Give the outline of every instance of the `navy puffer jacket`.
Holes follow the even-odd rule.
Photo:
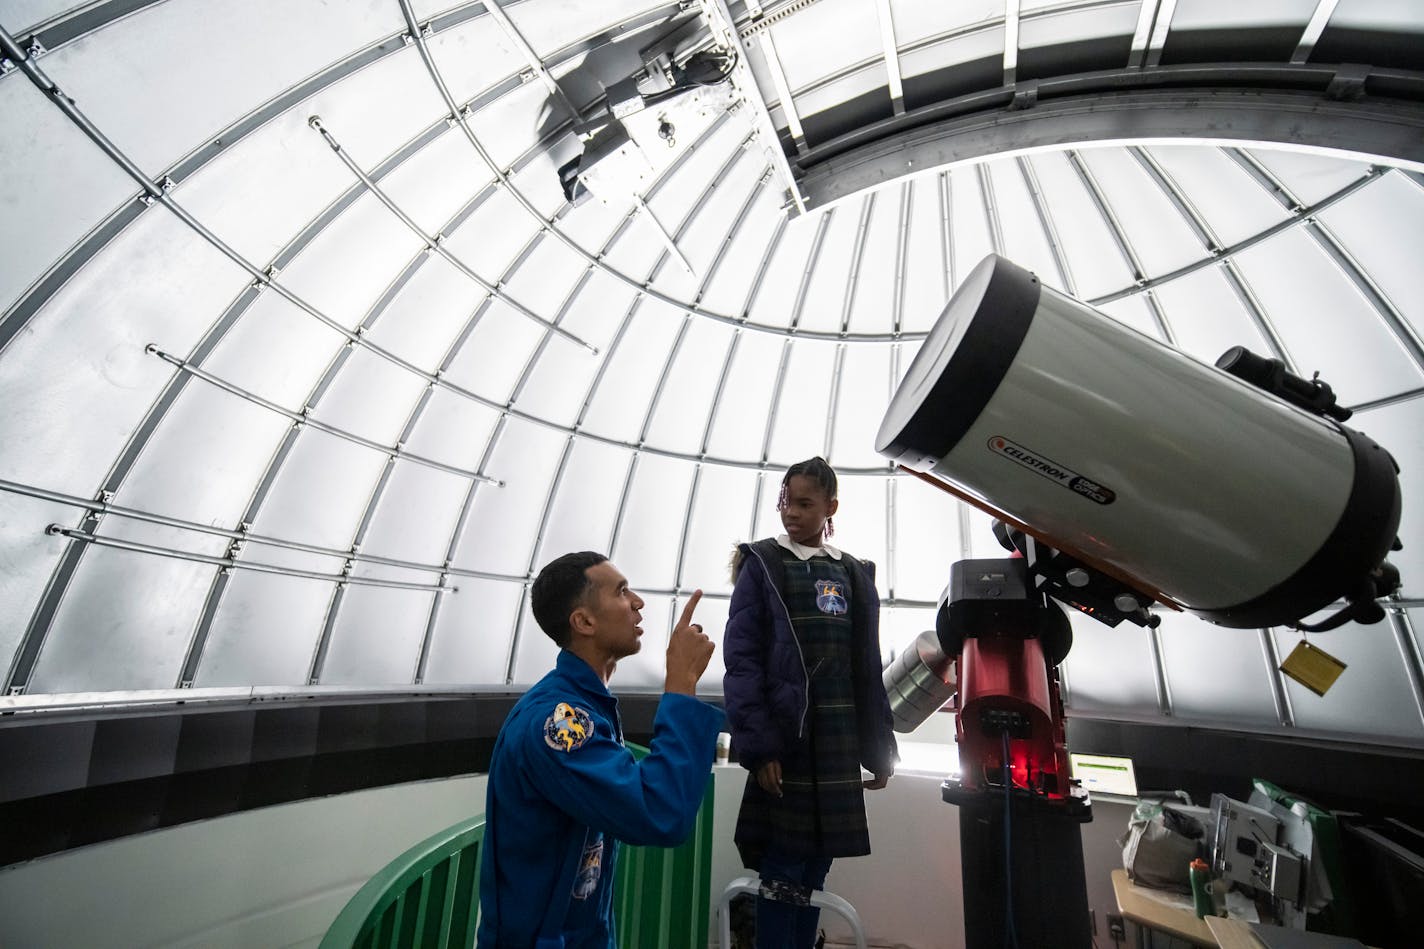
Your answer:
[[[733,568],[734,586],[723,645],[725,663],[724,700],[734,748],[739,763],[752,772],[768,761],[782,761],[787,750],[805,739],[809,680],[783,595],[785,589],[781,547],[774,537],[738,546]],[[874,582],[874,565],[842,552],[842,560],[851,578],[851,599],[854,636],[853,673],[861,762],[873,774],[886,774],[897,757],[890,708],[883,684],[878,633],[879,601]]]

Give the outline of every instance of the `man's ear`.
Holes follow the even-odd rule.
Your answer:
[[[592,614],[585,606],[580,606],[571,613],[569,619],[569,625],[573,636],[589,636],[594,632],[595,622]]]

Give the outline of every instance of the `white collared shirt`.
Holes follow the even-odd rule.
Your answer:
[[[806,561],[815,556],[825,555],[837,560],[841,560],[841,551],[829,544],[816,547],[803,545],[791,540],[787,534],[783,533],[776,538],[779,545],[796,555],[801,561]]]

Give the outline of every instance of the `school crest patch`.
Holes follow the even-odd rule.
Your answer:
[[[561,702],[556,707],[553,713],[546,721],[544,727],[544,738],[549,747],[564,752],[571,752],[582,746],[592,734],[593,728],[589,714],[586,710]]]
[[[824,613],[834,615],[842,615],[847,612],[848,607],[844,592],[844,584],[838,581],[828,580],[817,580],[815,583],[817,608]]]

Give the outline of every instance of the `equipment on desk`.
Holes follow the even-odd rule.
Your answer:
[[[890,402],[875,447],[906,471],[996,517],[995,535],[1013,557],[955,562],[935,623],[940,656],[917,653],[884,674],[888,693],[908,698],[897,709],[897,727],[912,727],[934,710],[918,700],[956,681],[961,773],[943,784],[943,798],[959,806],[967,949],[1016,945],[1084,949],[1091,944],[1079,822],[1092,819],[1088,796],[1070,778],[1057,666],[1071,648],[1072,630],[1058,600],[1112,627],[1124,621],[1155,628],[1154,602],[1187,609],[1223,626],[1250,628],[1296,623],[1343,597],[1346,605],[1314,629],[1384,618],[1376,599],[1399,589],[1399,574],[1384,556],[1396,548],[1401,505],[1396,463],[1382,447],[1341,423],[1348,416],[1325,383],[1297,378],[1275,362],[1235,349],[1210,368],[1040,283],[1032,273],[991,254],[967,276],[924,341]],[[1289,855],[1260,847],[1273,884],[1287,883]],[[941,659],[952,659],[957,675],[952,680]],[[1264,481],[1274,503],[1260,504]]]
[[[1141,800],[1135,807],[1126,833],[1116,841],[1123,849],[1123,866],[1134,884],[1154,888],[1189,892],[1192,884],[1187,869],[1194,859],[1206,856],[1208,852],[1205,821],[1211,816],[1208,809],[1185,804]]]
[[[1259,789],[1253,791],[1248,804],[1215,793],[1212,798],[1211,871],[1222,879],[1236,884],[1271,904],[1271,915],[1288,927],[1304,929],[1307,915],[1328,905],[1333,895],[1326,874],[1311,871],[1320,864],[1314,830],[1301,808],[1298,812],[1280,805]]]

